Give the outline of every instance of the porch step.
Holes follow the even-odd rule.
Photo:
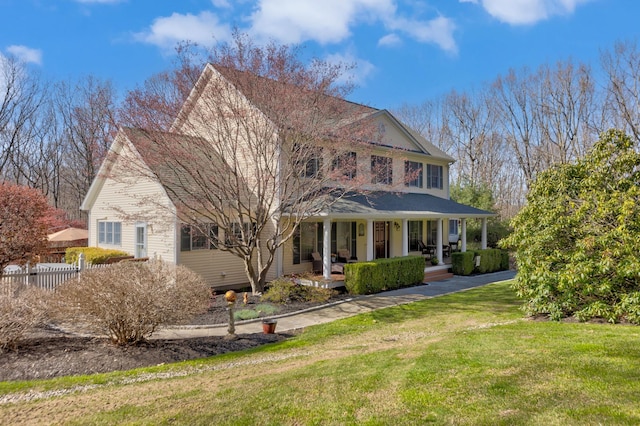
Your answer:
[[[454,274],[445,269],[446,270],[440,270],[425,272],[424,277],[424,281],[422,282],[434,282],[441,281],[452,278]]]

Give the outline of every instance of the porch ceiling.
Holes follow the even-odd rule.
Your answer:
[[[410,193],[401,193],[377,191],[366,194],[355,194],[348,195],[336,201],[326,213],[322,215],[334,218],[438,218],[483,218],[497,216],[492,212],[486,211],[428,194]]]

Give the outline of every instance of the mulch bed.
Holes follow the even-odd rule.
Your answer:
[[[0,381],[26,380],[101,373],[196,359],[255,347],[284,340],[293,335],[288,333],[264,334],[260,333],[242,334],[235,340],[229,340],[219,336],[193,338],[189,339],[154,339],[134,345],[120,347],[113,344],[103,337],[87,337],[80,327],[73,330],[48,326],[36,330],[23,340],[15,350],[0,353]],[[228,322],[227,304],[220,295],[212,299],[210,309],[192,321],[192,325],[207,325],[224,324]],[[277,305],[278,311],[272,315],[279,315],[295,312],[323,304],[294,302],[283,305]],[[243,304],[243,295],[239,294],[237,309],[250,309],[260,301],[257,297],[248,296],[248,305]],[[331,302],[348,297],[347,295],[337,295]]]

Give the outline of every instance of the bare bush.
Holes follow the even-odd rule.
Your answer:
[[[43,290],[34,287],[16,283],[11,281],[3,284],[0,288],[0,353],[7,349],[14,349],[19,341],[31,330],[35,327],[43,323],[47,315],[46,301],[48,294]]]
[[[83,272],[79,280],[72,280],[62,285],[56,295],[55,312],[56,317],[69,321],[79,322],[98,333],[107,335],[115,344],[122,345],[139,342],[149,337],[161,325],[182,323],[207,310],[209,299],[209,289],[199,275],[183,266],[177,266],[158,260],[154,260],[146,263],[132,262],[122,262],[106,268],[94,269]]]

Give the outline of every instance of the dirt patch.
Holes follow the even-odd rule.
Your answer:
[[[62,328],[50,325],[34,331],[20,343],[16,350],[0,353],[0,381],[9,381],[51,378],[63,376],[102,373],[201,358],[255,347],[284,340],[293,335],[286,333],[266,334],[258,333],[238,335],[238,339],[230,340],[217,336],[186,339],[155,339],[138,344],[122,347],[115,346],[104,337],[86,337],[86,331],[79,327]],[[209,309],[190,323],[194,325],[207,325],[224,324],[228,322],[228,309],[223,297],[219,296],[212,300]],[[295,302],[284,305],[275,305],[276,311],[270,315],[280,315],[296,312],[325,304]],[[246,306],[241,297],[236,309],[254,309],[260,301],[257,297],[249,296]],[[329,302],[336,302],[347,295],[337,295]],[[263,312],[257,312],[259,317],[267,315]]]

